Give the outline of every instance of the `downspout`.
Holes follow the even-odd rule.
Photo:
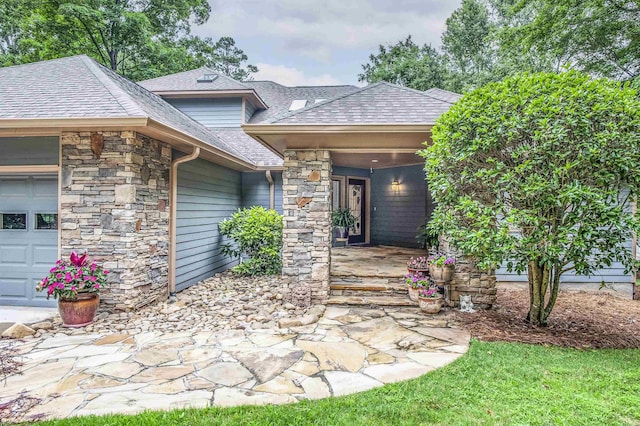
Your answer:
[[[172,161],[170,173],[170,212],[169,223],[170,231],[169,275],[168,297],[170,302],[174,302],[177,300],[175,295],[176,291],[176,255],[177,251],[176,232],[177,197],[177,179],[178,165],[197,159],[200,153],[200,147],[194,147],[191,154],[181,157]]]
[[[274,180],[269,169],[266,172],[266,178],[269,184],[270,207],[271,211],[275,209],[275,189]]]

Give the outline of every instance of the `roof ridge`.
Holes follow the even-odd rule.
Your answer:
[[[137,83],[141,84],[143,83],[147,83],[166,78],[170,77],[174,77],[181,74],[191,73],[195,71],[202,70],[206,71],[208,73],[215,74],[218,78],[222,78],[233,82],[246,89],[252,89],[242,82],[238,80],[232,78],[219,71],[216,70],[208,66],[203,66],[189,70],[168,74],[150,79],[143,80]]]
[[[326,105],[349,96],[361,93],[372,88],[379,86],[387,82],[375,82],[377,83],[370,84],[357,90],[331,98],[324,100],[294,111],[290,111],[274,118],[268,122],[272,124],[295,115],[299,114],[318,107]]]
[[[128,114],[133,115],[148,116],[148,114],[133,100],[131,96],[127,93],[114,82],[111,77],[107,75],[101,67],[107,69],[103,65],[99,64],[92,59],[85,55],[80,55],[80,58],[84,64],[107,90]]]
[[[436,97],[428,94],[427,91],[421,91],[410,87],[404,86],[397,84],[384,81],[380,83],[385,83],[390,86],[394,87],[414,93],[422,95],[438,101],[440,102],[444,102],[449,104],[453,104],[452,102],[446,101]],[[430,90],[432,89],[427,89]]]
[[[437,100],[448,103],[452,105],[455,103],[432,95],[428,93],[428,92],[436,90],[448,93],[456,96],[461,97],[462,95],[455,92],[450,91],[443,89],[435,87],[433,87],[423,92],[425,95]]]

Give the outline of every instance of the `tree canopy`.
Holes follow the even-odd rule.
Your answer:
[[[575,69],[599,77],[604,77],[622,81],[630,81],[640,88],[640,2],[636,0],[463,0],[461,6],[447,19],[440,53],[431,46],[418,47],[412,40],[413,48],[407,49],[405,40],[394,45],[380,46],[378,55],[371,55],[359,77],[360,81],[372,82],[386,80],[424,91],[424,81],[434,82],[432,86],[462,93],[520,72],[557,72]],[[425,63],[423,51],[429,51],[429,61]],[[432,75],[445,77],[433,80]],[[426,72],[428,77],[420,76]]]
[[[509,271],[528,272],[531,299],[528,319],[535,325],[545,325],[556,301],[561,275],[571,271],[589,275],[615,262],[621,262],[629,270],[638,266],[627,246],[632,234],[640,232],[640,223],[630,208],[640,189],[640,99],[636,91],[611,80],[594,80],[588,75],[573,71],[560,74],[545,73],[517,75],[468,93],[440,118],[433,130],[433,144],[422,151],[431,193],[437,204],[430,223],[431,229],[444,234],[456,248],[477,259],[481,268],[491,270],[504,263]]]
[[[242,50],[236,47],[233,39],[225,37],[216,42],[208,38],[204,39],[191,35],[191,24],[202,24],[209,19],[211,11],[208,0],[25,0],[5,0],[0,7],[0,11],[8,18],[0,21],[0,65],[4,66],[55,58],[77,54],[88,54],[108,67],[133,80],[151,78],[207,65],[233,77],[249,78],[257,69],[251,65],[244,67],[247,57]]]

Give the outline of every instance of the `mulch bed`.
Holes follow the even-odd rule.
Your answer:
[[[550,317],[548,326],[539,328],[532,327],[525,322],[529,300],[528,289],[499,288],[497,303],[493,310],[479,311],[471,314],[455,311],[455,318],[465,325],[475,339],[486,341],[501,341],[548,345],[585,349],[606,348],[640,348],[640,302],[601,292],[573,291],[561,291]]]

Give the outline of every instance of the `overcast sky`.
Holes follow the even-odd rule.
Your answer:
[[[461,0],[209,0],[212,7],[212,16],[206,24],[194,29],[194,34],[216,38],[229,35],[236,40],[236,45],[245,51],[249,58],[249,62],[258,66],[261,71],[255,76],[255,80],[273,80],[285,85],[356,84],[361,65],[367,62],[369,54],[377,51],[379,44],[393,44],[411,34],[418,44],[429,43],[436,47],[440,47],[440,38],[446,18],[460,5]]]

